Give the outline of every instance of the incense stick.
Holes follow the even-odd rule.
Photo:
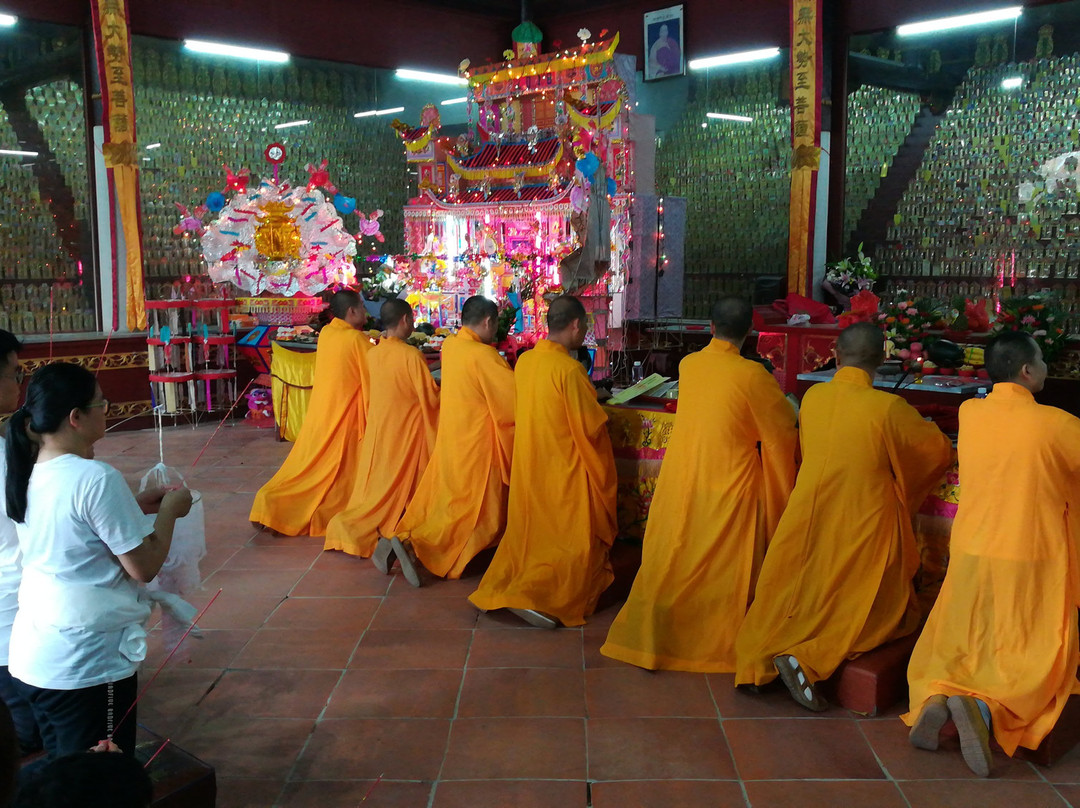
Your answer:
[[[361,802],[367,801],[368,798],[382,779],[385,773],[379,775],[362,799]]]
[[[161,745],[157,750],[147,761],[144,765],[144,769],[148,769],[150,765],[169,743],[170,743],[171,739],[167,738]]]

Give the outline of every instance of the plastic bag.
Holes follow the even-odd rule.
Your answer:
[[[150,592],[160,591],[183,596],[197,589],[202,582],[198,563],[206,554],[204,509],[199,492],[192,490],[193,503],[188,514],[176,521],[169,553],[158,574],[146,587]],[[162,487],[186,487],[183,476],[175,469],[158,463],[142,476],[139,487],[140,493],[149,488]],[[172,612],[163,610],[162,626],[166,642],[171,645],[178,641],[190,624],[181,622]],[[194,629],[191,634],[198,637],[198,630]]]

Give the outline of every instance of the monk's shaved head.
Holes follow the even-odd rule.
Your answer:
[[[587,312],[579,299],[571,295],[562,295],[551,301],[547,315],[547,325],[550,333],[555,334],[565,331],[575,320],[580,320],[584,324],[587,319]]]
[[[1017,381],[1025,365],[1034,365],[1039,348],[1033,337],[1025,332],[1004,331],[992,340],[988,345],[985,356],[986,369],[993,383]]]
[[[719,299],[712,307],[711,320],[716,336],[737,342],[744,340],[752,327],[753,309],[751,303],[744,298],[734,295],[728,295]]]
[[[349,309],[356,307],[361,307],[361,297],[356,291],[345,288],[334,293],[331,297],[329,303],[330,309],[334,316],[341,319],[345,319]]]
[[[864,322],[854,324],[846,328],[840,333],[836,347],[837,358],[842,365],[858,367],[869,371],[877,368],[884,360],[884,336],[882,330],[874,324]]]
[[[498,318],[498,308],[495,302],[485,297],[477,295],[468,298],[464,303],[461,309],[461,321],[463,325],[468,326],[480,324],[490,317]]]
[[[408,302],[399,298],[392,298],[384,302],[380,309],[380,317],[384,329],[389,330],[397,327],[405,317],[413,313],[412,308]]]

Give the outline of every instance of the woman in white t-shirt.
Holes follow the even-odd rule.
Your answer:
[[[146,651],[145,622],[151,612],[138,583],[152,581],[168,554],[175,520],[187,514],[192,499],[187,489],[147,491],[135,499],[119,471],[93,458],[93,444],[104,436],[108,406],[92,372],[71,363],[53,363],[38,370],[29,383],[25,405],[10,418],[6,442],[6,502],[8,515],[17,523],[23,568],[18,610],[11,633],[9,668],[17,689],[32,706],[46,751],[51,758],[87,749],[110,737],[128,754],[134,753],[136,670]]]

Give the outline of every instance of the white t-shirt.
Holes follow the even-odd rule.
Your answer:
[[[25,522],[17,526],[23,566],[28,576],[40,573],[56,585],[52,589],[62,597],[64,584],[110,590],[110,595],[133,603],[138,600],[138,585],[123,569],[116,556],[135,550],[153,530],[154,518],[143,513],[120,473],[104,463],[68,454],[35,465],[30,481]],[[138,665],[120,653],[121,631],[96,631],[82,627],[60,627],[34,620],[33,610],[27,607],[35,595],[23,591],[11,634],[9,668],[11,675],[35,687],[62,690],[80,689],[123,679],[134,673]]]
[[[0,490],[0,665],[8,665],[11,628],[18,608],[18,591],[21,578],[21,567],[19,546],[15,523],[6,516],[6,498]],[[6,478],[6,456],[0,444],[0,482]]]

